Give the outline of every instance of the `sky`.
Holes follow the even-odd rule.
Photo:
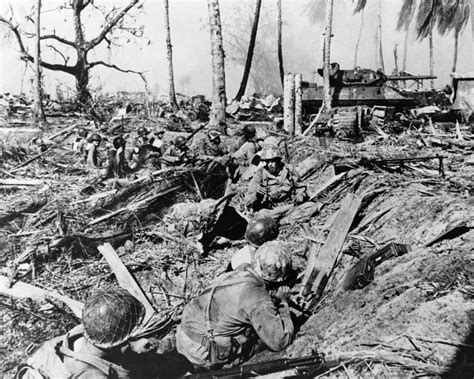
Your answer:
[[[187,95],[203,94],[210,97],[212,89],[212,80],[207,5],[206,0],[169,0],[174,69],[176,90]],[[123,68],[144,72],[150,89],[153,93],[166,93],[168,85],[168,67],[166,59],[166,33],[164,25],[164,8],[162,0],[145,0],[143,11],[135,21],[137,25],[143,25],[146,38],[136,43],[129,43],[110,51],[102,46],[89,58],[107,60]],[[303,73],[303,80],[314,81],[316,69],[322,66],[322,22],[313,23],[308,16],[308,0],[282,0],[283,28],[283,47],[286,72]],[[361,14],[354,15],[352,0],[335,0],[331,60],[340,64],[341,68],[352,68],[354,64],[354,50],[361,23]],[[25,69],[25,63],[19,59],[18,48],[14,39],[8,36],[8,30],[0,25],[0,92],[29,93],[33,76],[32,66]],[[405,33],[396,31],[397,16],[402,0],[382,0],[382,37],[384,48],[385,72],[390,75],[394,67],[394,48],[397,43],[399,67],[402,63]],[[144,84],[138,75],[119,73],[113,70],[99,67],[93,70],[90,87],[94,90],[100,88],[105,92],[128,91],[144,91]],[[368,0],[357,64],[362,67],[377,69],[376,29],[377,23],[375,15],[378,0]],[[449,83],[453,56],[454,42],[453,33],[443,37],[434,33],[434,51],[436,86],[443,87]],[[42,24],[45,30],[55,30],[57,34],[73,39],[72,21],[54,8],[68,1],[43,0]],[[220,0],[224,41],[241,21],[243,28],[252,17],[251,12],[254,2],[250,0],[247,14],[239,4],[246,1]],[[407,72],[423,75],[429,74],[429,55],[428,40],[418,41],[410,32],[407,59]],[[474,47],[470,22],[461,34],[457,71],[461,73],[474,72]],[[74,81],[71,75],[43,70],[46,91],[54,97],[57,86],[65,93],[74,91]],[[233,61],[226,60],[226,88],[228,97],[234,96],[239,86],[243,67]],[[257,34],[267,39],[270,32],[277,33],[276,22],[276,0],[263,0],[262,17],[266,18],[266,33]],[[15,22],[23,25],[36,0],[16,0],[11,2]],[[86,37],[93,37],[99,26],[99,17],[85,17]],[[43,60],[53,63],[63,63],[62,58],[43,45]],[[10,18],[11,12],[8,0],[0,0],[0,14]],[[96,0],[95,3],[110,6],[124,4],[126,0]],[[274,70],[279,69],[275,45],[274,54]],[[32,50],[31,40],[26,44]],[[322,84],[322,79],[317,77],[316,81]],[[70,62],[75,60],[72,52]]]

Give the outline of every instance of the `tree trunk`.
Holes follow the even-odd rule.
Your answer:
[[[167,48],[167,53],[169,81],[169,103],[174,111],[177,111],[178,109],[175,90],[174,79],[173,60],[172,53],[171,34],[170,30],[169,11],[169,0],[164,0],[165,12],[165,23],[167,34],[166,40]]]
[[[213,87],[212,103],[210,115],[209,126],[219,129],[222,133],[226,133],[226,116],[225,112],[226,106],[225,73],[224,52],[222,38],[219,4],[219,0],[208,0],[208,6],[210,30],[212,63]]]
[[[332,28],[333,6],[333,0],[327,0],[326,4],[325,25],[325,31],[324,54],[324,65],[323,69],[324,87],[324,101],[323,105],[329,112],[332,108],[332,96],[330,86],[330,82],[329,78],[330,72],[330,51]]]
[[[362,34],[364,23],[364,19],[365,7],[361,12],[361,22],[359,30],[358,36],[355,47],[354,60],[354,68],[357,67],[358,56],[358,52],[360,44]]]
[[[471,0],[470,4],[471,16],[471,20],[472,36],[472,40],[471,42],[474,46],[474,0]]]
[[[294,81],[294,87],[295,109],[295,135],[302,135],[302,109],[303,111],[302,104],[302,74],[295,74]]]
[[[395,75],[399,75],[398,57],[398,44],[395,44],[394,47],[393,51],[394,57],[394,66]],[[400,82],[398,81],[397,80],[394,84],[398,87],[400,86]]]
[[[381,17],[382,13],[382,9],[381,0],[379,0],[378,7],[378,34],[379,54],[379,67],[385,74],[384,60],[383,53],[382,32],[382,21]]]
[[[34,118],[35,122],[40,124],[40,128],[42,125],[45,121],[45,116],[43,106],[43,93],[41,81],[42,81],[41,59],[40,36],[41,2],[41,0],[37,0],[36,28],[36,46],[35,67],[35,82],[36,86],[35,90],[34,107]]]
[[[239,90],[235,98],[236,101],[240,101],[245,92],[247,85],[251,67],[256,39],[260,14],[262,0],[256,0],[256,6],[255,10],[253,24],[249,44],[245,66],[243,75]]]
[[[453,60],[452,73],[456,73],[458,54],[459,34],[459,31],[457,30],[455,30],[454,35],[454,55]]]
[[[77,98],[78,102],[84,106],[90,104],[92,97],[90,93],[88,88],[89,82],[89,72],[87,66],[86,53],[84,52],[78,51],[78,55],[77,62],[75,68],[76,88],[77,94]]]
[[[284,86],[284,67],[283,62],[282,41],[282,11],[281,0],[278,0],[277,7],[278,5],[278,21],[277,19],[278,27],[278,54],[279,70],[281,82],[282,86]]]
[[[290,135],[294,135],[295,125],[295,83],[294,76],[291,72],[285,75],[284,88],[284,130],[290,134]]]
[[[403,55],[402,68],[402,72],[406,72],[407,56],[408,39],[409,35],[409,28],[408,26],[405,32],[405,36],[403,50]]]
[[[429,33],[429,62],[430,68],[429,66],[430,72],[430,76],[434,76],[434,57],[433,37],[433,33],[432,28]],[[434,89],[434,79],[431,79],[430,81],[430,85],[431,89]]]

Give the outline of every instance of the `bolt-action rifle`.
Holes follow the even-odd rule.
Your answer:
[[[286,358],[254,363],[245,363],[235,368],[206,371],[201,372],[182,378],[204,378],[208,379],[215,378],[225,378],[229,379],[255,377],[261,375],[293,369],[297,372],[296,376],[292,375],[292,377],[303,378],[311,378],[324,372],[331,368],[340,365],[340,360],[329,361],[325,361],[324,355],[316,354],[309,356],[291,359]]]

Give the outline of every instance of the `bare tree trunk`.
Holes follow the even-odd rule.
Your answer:
[[[429,62],[430,68],[429,66],[430,72],[430,76],[434,76],[434,57],[433,37],[433,33],[432,29],[430,29],[429,36]],[[431,89],[434,89],[434,79],[431,79],[430,82]]]
[[[398,59],[398,44],[395,44],[394,47],[393,51],[394,57],[395,72],[397,76],[399,74]]]
[[[454,40],[455,38],[454,45],[454,55],[453,60],[452,73],[456,73],[458,54],[459,36],[459,31],[457,30],[455,30],[454,35]]]
[[[219,0],[208,0],[209,21],[210,27],[212,64],[213,82],[213,88],[212,103],[209,124],[210,127],[218,128],[222,133],[226,133],[226,116],[225,112],[226,108],[225,71],[224,54],[222,38],[221,24],[219,6]]]
[[[474,0],[471,0],[470,5],[471,15],[471,19],[472,35],[472,39],[471,43],[474,44]]]
[[[295,123],[295,83],[294,76],[291,72],[285,75],[284,88],[284,130],[290,134],[290,135],[294,135]]]
[[[302,110],[303,112],[302,103],[302,74],[295,74],[294,79],[294,87],[295,109],[295,135],[302,135]]]
[[[256,0],[256,5],[251,33],[247,55],[244,71],[240,87],[237,94],[235,98],[236,101],[240,101],[245,92],[247,85],[251,67],[255,45],[258,28],[260,13],[261,6],[262,0]]]
[[[354,68],[357,67],[358,55],[359,48],[362,34],[364,24],[364,20],[365,8],[361,10],[361,22],[359,30],[358,36],[355,47],[354,60]]]
[[[329,76],[330,74],[330,49],[332,33],[333,2],[333,0],[327,0],[326,4],[325,25],[325,31],[324,54],[324,64],[323,68],[324,88],[324,101],[323,106],[325,106],[327,111],[332,110],[332,97],[331,93]]]
[[[178,110],[174,81],[173,58],[172,53],[171,34],[170,30],[169,9],[169,0],[164,0],[165,12],[165,23],[167,34],[166,40],[167,48],[167,54],[169,77],[169,102],[174,111]]]
[[[408,39],[409,35],[409,28],[408,26],[405,32],[405,36],[403,50],[403,57],[402,68],[402,72],[406,72],[407,56]]]
[[[382,9],[381,0],[379,0],[378,5],[378,34],[379,54],[379,58],[380,66],[381,70],[385,73],[384,61],[383,54],[382,31]]]
[[[282,41],[282,11],[281,0],[278,0],[277,7],[278,5],[278,22],[277,20],[278,26],[278,55],[279,69],[282,86],[284,86],[284,67],[283,62]]]
[[[44,122],[46,121],[43,106],[43,95],[42,82],[41,57],[40,38],[40,34],[41,4],[41,0],[37,0],[36,27],[36,34],[35,69],[35,86],[34,111],[34,118],[35,122],[40,124],[40,128]]]

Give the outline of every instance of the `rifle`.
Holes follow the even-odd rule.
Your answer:
[[[236,378],[242,378],[255,377],[266,374],[294,369],[297,371],[297,376],[293,375],[290,377],[299,378],[311,378],[324,372],[331,368],[340,365],[340,360],[326,361],[323,355],[315,353],[312,355],[299,358],[290,359],[286,358],[254,363],[246,363],[234,368],[205,371],[199,372],[189,376],[183,376],[182,378],[206,379],[221,378],[231,379]]]
[[[387,167],[390,165],[396,165],[403,166],[405,162],[422,162],[427,161],[433,159],[438,159],[439,163],[438,171],[440,175],[444,178],[445,172],[444,174],[443,156],[437,155],[435,156],[418,157],[404,158],[377,159],[372,159],[362,158],[361,163],[362,165],[366,165],[371,164],[383,167]]]
[[[190,135],[186,137],[185,142],[184,140],[183,144],[187,144],[194,136],[195,135],[200,131],[205,128],[208,124],[209,123],[203,123],[203,124],[193,131]]]

